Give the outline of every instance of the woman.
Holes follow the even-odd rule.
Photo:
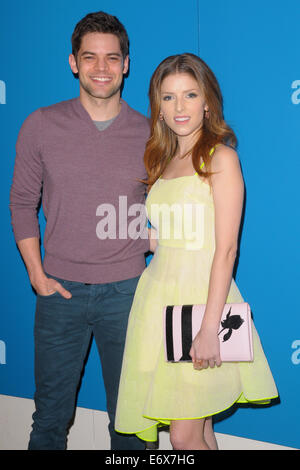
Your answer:
[[[139,281],[131,311],[119,391],[118,406],[115,427],[118,432],[134,433],[146,441],[155,441],[158,425],[170,424],[170,439],[174,449],[218,449],[212,426],[212,416],[228,408],[234,403],[266,403],[277,396],[276,387],[257,334],[253,325],[254,363],[221,363],[218,334],[221,314],[225,303],[244,302],[232,277],[243,203],[244,187],[238,156],[234,148],[236,141],[235,135],[223,119],[221,93],[214,74],[200,58],[190,53],[168,57],[160,64],[154,73],[150,83],[151,135],[147,145],[145,155],[149,192],[146,205],[151,225],[151,245],[155,255]],[[167,305],[198,304],[207,304],[201,328],[193,341],[190,352],[192,363],[168,363],[164,359],[162,308]],[[187,218],[183,213],[186,207],[192,208]]]

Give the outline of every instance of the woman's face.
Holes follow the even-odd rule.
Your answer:
[[[175,73],[164,78],[161,85],[161,92],[160,111],[166,124],[177,136],[179,141],[184,139],[188,143],[194,144],[194,138],[202,127],[204,117],[204,113],[207,108],[204,96],[196,80],[190,75],[186,73]]]

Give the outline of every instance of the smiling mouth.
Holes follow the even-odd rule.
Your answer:
[[[96,81],[100,83],[107,83],[111,81],[113,79],[109,77],[92,77],[90,78],[94,81]]]
[[[174,118],[174,121],[179,124],[185,123],[189,121],[190,119],[190,117],[186,116],[178,116]]]

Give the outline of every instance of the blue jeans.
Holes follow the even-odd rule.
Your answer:
[[[101,361],[104,384],[106,391],[107,409],[110,421],[109,428],[112,450],[143,450],[146,445],[136,437],[119,434],[114,429],[115,410],[117,401],[118,389],[128,318],[138,278],[104,284],[87,284],[59,279],[54,276],[48,276],[58,280],[72,295],[72,299],[66,300],[57,292],[49,296],[37,296],[35,327],[35,369],[36,387],[35,400],[36,410],[33,416],[33,423],[28,450],[65,450],[68,431],[74,413],[79,382],[92,335],[93,334],[97,345]]]

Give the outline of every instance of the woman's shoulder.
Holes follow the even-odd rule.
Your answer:
[[[211,172],[217,172],[225,170],[231,170],[229,169],[240,165],[237,151],[233,148],[227,145],[223,144],[217,144],[213,149],[211,163]]]

